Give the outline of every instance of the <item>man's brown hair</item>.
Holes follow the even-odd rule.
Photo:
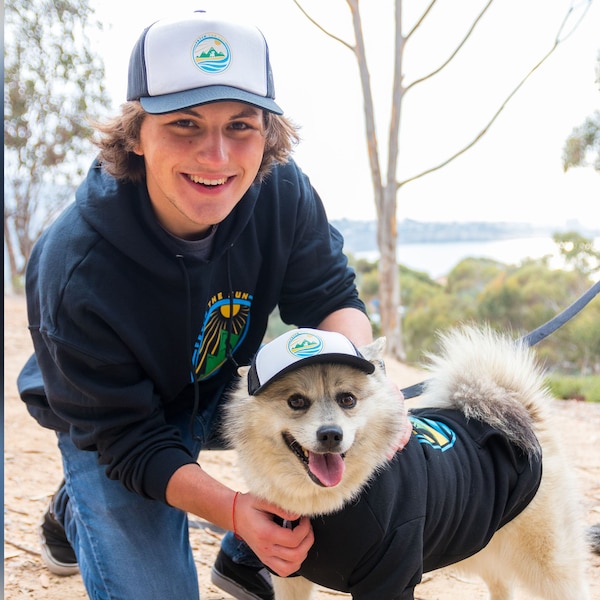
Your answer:
[[[138,101],[128,101],[121,106],[121,114],[103,123],[98,123],[94,125],[100,136],[95,142],[100,149],[99,160],[103,168],[111,175],[120,181],[138,183],[145,180],[145,165],[143,157],[135,153],[134,149],[139,142],[142,123],[147,114]],[[294,146],[299,142],[298,128],[286,117],[263,111],[265,134],[265,148],[262,161],[256,179],[262,181],[270,172],[275,163],[287,163]]]

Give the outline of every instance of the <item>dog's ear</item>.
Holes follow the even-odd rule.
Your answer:
[[[383,361],[386,344],[386,337],[380,337],[370,344],[360,348],[360,351],[366,359],[373,362],[378,361],[376,362],[382,363]]]
[[[245,377],[250,369],[250,367],[248,366],[240,366],[239,368],[238,366],[237,372],[240,377]]]

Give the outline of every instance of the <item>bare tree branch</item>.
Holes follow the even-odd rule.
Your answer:
[[[394,56],[395,54],[394,74],[392,86],[391,112],[388,139],[388,161],[387,180],[388,184],[396,180],[397,165],[400,149],[399,136],[400,138],[400,127],[402,107],[402,102],[405,90],[402,85],[403,73],[403,63],[404,51],[406,40],[402,35],[402,2],[396,0],[395,5],[395,41]],[[437,0],[433,0],[431,6]]]
[[[381,179],[381,172],[374,115],[375,113],[370,81],[370,76],[367,64],[366,55],[366,50],[362,30],[361,20],[358,6],[359,0],[346,0],[351,12],[355,39],[355,53],[359,69],[364,105],[365,124],[368,154],[372,179],[375,190],[380,189],[382,184]],[[380,215],[382,208],[382,198],[376,194],[375,199],[376,209]]]
[[[418,84],[431,78],[443,70],[456,56],[460,50],[471,36],[477,25],[485,13],[490,7],[494,0],[489,0],[488,2],[473,22],[471,26],[462,40],[451,55],[447,59],[445,62],[432,72],[414,81],[407,86],[406,85],[405,92],[406,92]],[[430,6],[421,18],[421,19],[415,26],[411,32],[411,35],[421,22],[435,1]]]
[[[476,144],[487,132],[513,97],[540,66],[555,52],[559,45],[571,36],[577,28],[585,16],[591,5],[591,0],[587,0],[587,5],[584,11],[571,30],[562,37],[565,28],[575,7],[571,6],[567,12],[558,30],[553,44],[546,54],[534,65],[509,94],[502,103],[482,130],[476,135],[474,139],[460,150],[439,164],[407,179],[397,182],[396,187],[397,190],[406,184],[438,170],[444,167],[466,152]]]
[[[312,18],[302,6],[298,0],[293,0],[294,3],[298,8],[310,22],[326,35],[336,41],[340,43],[344,46],[350,50],[355,53],[357,48],[344,40],[333,34],[320,25],[316,20]]]
[[[427,15],[434,6],[438,0],[432,0],[429,5],[423,13],[420,18],[415,24],[409,33],[405,36],[405,40],[409,40],[422,23]]]

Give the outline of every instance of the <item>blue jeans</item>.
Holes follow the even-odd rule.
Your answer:
[[[144,498],[125,489],[121,482],[108,479],[104,466],[99,465],[97,453],[77,450],[67,433],[58,433],[59,445],[62,456],[66,485],[63,493],[55,497],[55,510],[58,520],[64,524],[67,537],[75,551],[88,595],[93,600],[198,600],[199,594],[197,574],[189,539],[187,513],[160,502]],[[190,412],[171,420],[180,430],[186,444],[196,458],[213,429],[211,416],[199,415],[196,424],[196,435],[200,435],[201,440],[193,440],[190,431]],[[238,562],[260,565],[257,558],[229,532],[223,539],[222,546],[224,551]]]

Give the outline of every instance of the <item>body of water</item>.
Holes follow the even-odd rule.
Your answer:
[[[490,258],[506,264],[517,264],[527,258],[541,258],[547,255],[551,256],[550,265],[555,268],[561,268],[563,264],[558,252],[557,247],[551,237],[535,237],[490,241],[456,242],[441,243],[399,244],[397,252],[397,258],[398,262],[412,269],[425,272],[434,279],[448,274],[462,259],[470,257],[477,258]],[[377,260],[380,253],[376,251],[355,254],[359,258],[365,258],[369,260]],[[600,249],[600,238],[594,238],[594,245],[596,249]]]

